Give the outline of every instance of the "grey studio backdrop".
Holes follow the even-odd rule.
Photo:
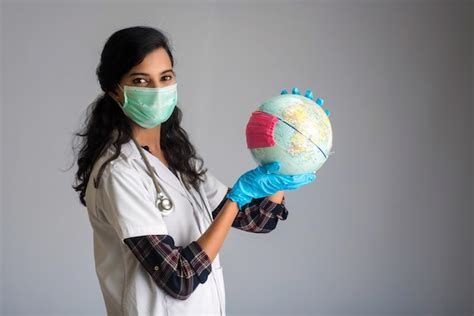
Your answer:
[[[1,165],[2,315],[105,315],[105,310],[94,267],[92,232],[85,210],[71,186],[76,168],[66,170],[73,162],[71,147],[72,134],[80,127],[87,107],[100,91],[94,72],[105,40],[116,30],[133,25],[150,25],[161,29],[170,37],[176,59],[180,105],[184,114],[183,125],[209,169],[229,187],[244,172],[256,166],[245,144],[245,126],[251,113],[262,102],[286,88],[312,89],[315,95],[325,99],[334,130],[334,152],[312,185],[286,193],[289,216],[271,234],[252,234],[232,229],[220,252],[224,269],[228,315],[473,315],[473,121],[473,1],[346,1],[257,1],[187,2],[37,1],[3,2],[1,6],[1,102]]]

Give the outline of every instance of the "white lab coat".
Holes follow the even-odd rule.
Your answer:
[[[201,184],[198,193],[193,189],[187,192],[180,176],[179,180],[157,157],[144,150],[150,163],[156,170],[157,179],[174,204],[174,212],[164,217],[155,206],[156,190],[139,151],[132,140],[124,145],[118,158],[110,162],[104,170],[98,190],[94,188],[93,181],[102,163],[113,154],[115,147],[109,147],[94,165],[87,188],[85,196],[89,218],[93,231],[93,238],[96,272],[103,295],[108,316],[155,315],[225,315],[225,293],[222,267],[218,254],[212,263],[212,271],[205,283],[199,285],[187,300],[177,300],[158,287],[149,274],[144,270],[127,245],[122,240],[129,237],[153,234],[168,234],[173,237],[176,246],[185,246],[200,237],[211,223],[212,212],[226,195],[227,186],[214,177],[210,171],[206,173],[206,181]]]

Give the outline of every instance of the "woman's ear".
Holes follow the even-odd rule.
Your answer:
[[[115,91],[111,91],[107,92],[111,98],[117,101],[121,100],[120,99],[119,94]]]

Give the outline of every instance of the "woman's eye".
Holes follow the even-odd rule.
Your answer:
[[[168,81],[172,79],[172,76],[166,75],[168,76],[163,76],[162,79],[164,78],[168,78],[170,79],[164,81]]]
[[[133,80],[133,83],[139,85],[141,85],[146,84],[146,80],[143,78],[137,78]]]

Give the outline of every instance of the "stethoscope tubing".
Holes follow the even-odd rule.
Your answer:
[[[160,212],[164,215],[168,215],[173,211],[174,207],[173,203],[170,198],[167,197],[163,188],[159,185],[158,181],[155,176],[153,171],[155,170],[150,164],[143,150],[134,137],[132,135],[131,139],[132,138],[140,153],[143,159],[153,181],[157,194],[157,200],[156,205]]]

